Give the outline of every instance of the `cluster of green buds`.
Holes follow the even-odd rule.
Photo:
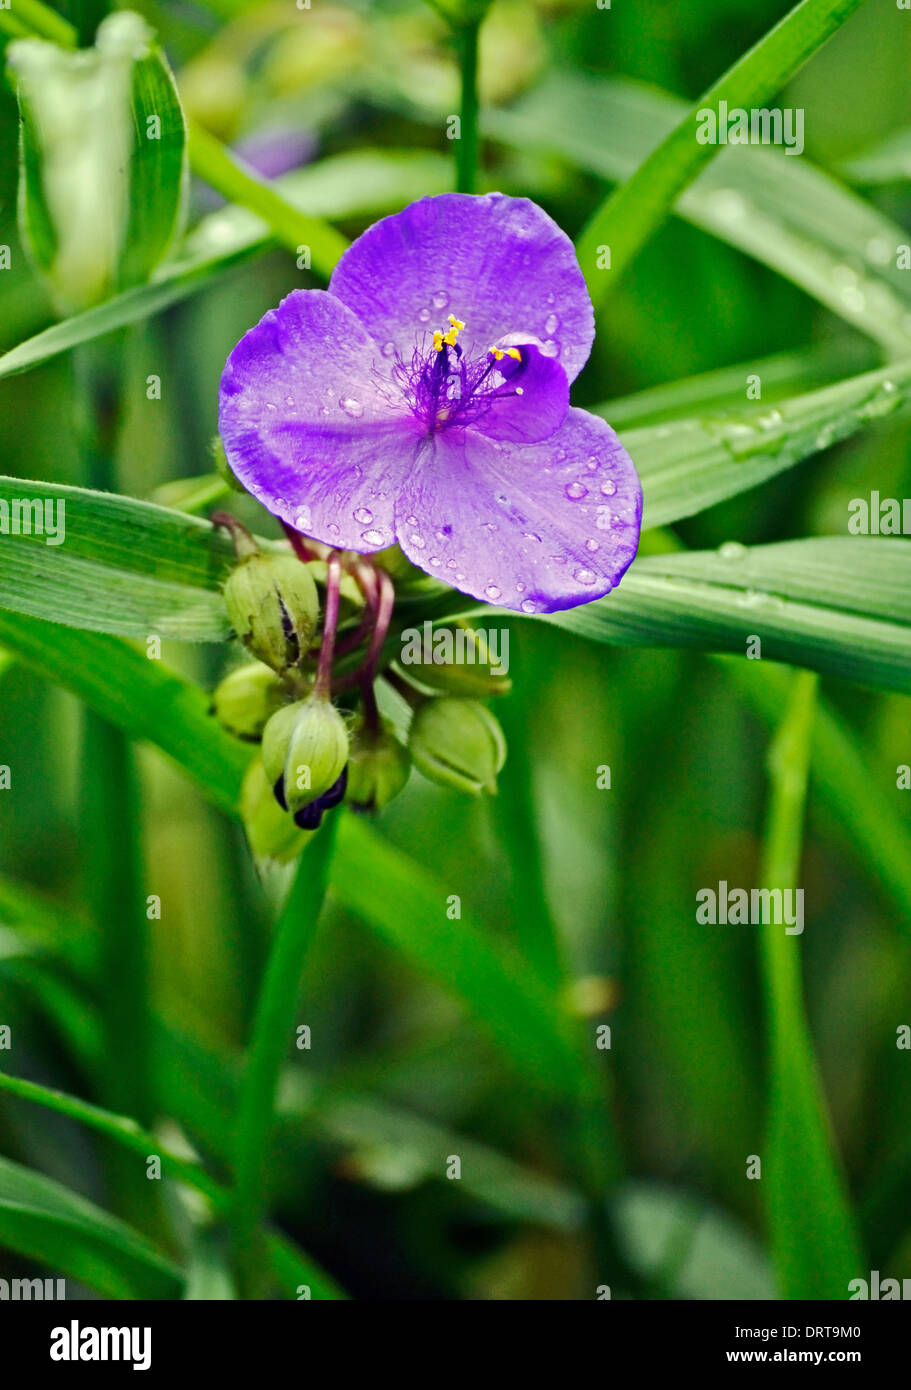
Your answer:
[[[392,555],[370,564],[363,557],[326,551],[292,533],[290,549],[258,543],[234,517],[219,512],[211,520],[230,533],[236,562],[224,585],[227,618],[249,656],[223,679],[213,694],[213,714],[233,736],[262,745],[245,781],[242,810],[255,858],[283,862],[298,854],[303,836],[319,827],[325,814],[345,799],[354,810],[376,812],[388,805],[406,786],[412,764],[430,781],[474,795],[493,792],[507,752],[501,728],[486,706],[476,698],[510,688],[491,671],[483,637],[468,630],[461,635],[473,645],[470,666],[440,659],[408,666],[390,660],[384,643],[393,613],[393,575],[408,583]],[[394,719],[380,713],[376,695],[398,716]],[[412,716],[407,738],[400,736],[409,706]]]

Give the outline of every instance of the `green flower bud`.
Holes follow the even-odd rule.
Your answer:
[[[429,700],[419,707],[413,719],[409,740],[409,747],[415,766],[432,781],[477,795],[484,791],[496,793],[496,777],[505,762],[506,746],[502,730],[498,722],[485,706],[472,700],[445,697]]]
[[[77,51],[43,39],[26,38],[8,45],[7,58],[18,96],[21,125],[20,224],[26,248],[61,314],[84,310],[119,291],[145,282],[181,231],[185,204],[185,123],[172,76],[152,30],[139,14],[123,10],[102,19],[93,47]]]
[[[422,629],[412,628],[403,631],[399,663],[405,675],[427,689],[467,698],[509,693],[513,684],[505,673],[508,666],[508,632],[504,630],[498,647],[491,650],[485,633],[468,628],[434,628],[430,622],[425,622]]]
[[[409,754],[393,735],[391,724],[384,720],[380,730],[373,733],[360,724],[351,743],[346,800],[357,809],[380,810],[398,795],[407,782],[410,770]]]
[[[319,610],[317,590],[309,568],[291,554],[266,554],[257,552],[246,556],[230,574],[224,588],[224,597],[229,619],[238,635],[254,656],[276,671],[282,672],[298,664],[310,647],[316,627]]]
[[[260,739],[267,720],[285,703],[285,688],[280,678],[268,667],[258,662],[245,664],[230,672],[215,689],[213,696],[213,712],[223,727],[240,738],[256,741]]]
[[[317,799],[335,785],[345,768],[349,754],[349,740],[344,718],[329,701],[318,696],[283,707],[271,717],[263,733],[262,760],[268,782],[273,788],[277,800],[293,814]]]

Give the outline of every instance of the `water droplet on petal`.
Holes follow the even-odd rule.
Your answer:
[[[585,542],[586,549],[593,553],[599,549],[599,543],[595,539],[591,538]]]
[[[580,500],[588,495],[588,489],[583,483],[576,481],[566,485],[564,489],[565,495],[572,500]]]
[[[395,350],[395,346],[394,342],[390,340],[383,344],[381,350],[382,357],[388,358],[394,355]]]
[[[531,599],[527,599],[522,602],[521,607],[522,611],[527,614],[532,614],[536,612],[536,605]]]
[[[371,529],[362,533],[362,540],[371,545],[375,545],[379,546],[384,544],[385,536],[383,532],[377,529]]]
[[[586,462],[587,469],[591,472],[597,471],[600,465],[600,460],[595,456],[590,456]]]
[[[430,320],[431,314],[430,310],[425,307],[418,312],[418,318],[421,323],[426,323]]]
[[[540,350],[545,357],[553,358],[559,355],[560,348],[558,343],[551,338],[549,338],[542,343]]]
[[[492,601],[498,600],[501,596],[501,591],[495,584],[489,584],[484,591],[487,598]]]
[[[608,480],[601,484],[601,490],[602,495],[610,497],[616,495],[617,491],[617,484],[611,480]]]
[[[432,302],[435,308],[442,310],[446,307],[449,301],[448,293],[444,290],[439,290],[433,295]]]
[[[426,544],[425,540],[419,535],[415,533],[409,537],[410,542],[416,549],[423,549]]]
[[[433,556],[429,558],[429,564],[433,566],[439,566],[441,562],[439,557]]]
[[[407,525],[412,526],[418,526],[418,521],[417,516],[411,515],[406,518]]]
[[[368,525],[373,519],[373,515],[371,511],[363,506],[354,511],[354,519],[361,524]]]
[[[587,586],[596,583],[596,574],[590,570],[584,568],[580,568],[574,572],[574,579],[578,582]]]
[[[553,313],[546,318],[544,326],[544,330],[549,339],[556,332],[559,325],[559,318]]]
[[[363,407],[359,401],[352,397],[344,397],[339,400],[339,406],[346,414],[353,418],[360,418],[363,414]]]

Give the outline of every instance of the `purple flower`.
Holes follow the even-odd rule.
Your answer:
[[[426,198],[371,226],[341,257],[326,291],[294,291],[247,333],[230,355],[221,380],[219,427],[229,463],[238,478],[268,510],[305,534],[333,546],[369,554],[397,542],[413,563],[468,594],[527,614],[571,607],[604,594],[618,582],[637,552],[642,498],[636,470],[613,430],[600,418],[569,406],[569,385],[587,360],[594,334],[593,310],[571,242],[550,217],[530,201],[502,196],[448,194]]]

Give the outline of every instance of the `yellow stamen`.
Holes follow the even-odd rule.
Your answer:
[[[494,357],[496,361],[502,360],[504,356],[508,356],[518,361],[521,361],[521,354],[518,348],[513,347],[506,349],[493,347],[488,350]]]
[[[448,319],[451,327],[445,334],[440,330],[436,330],[433,335],[433,347],[435,351],[441,352],[444,345],[455,347],[459,333],[466,327],[465,322],[458,319],[453,315],[449,315]]]

